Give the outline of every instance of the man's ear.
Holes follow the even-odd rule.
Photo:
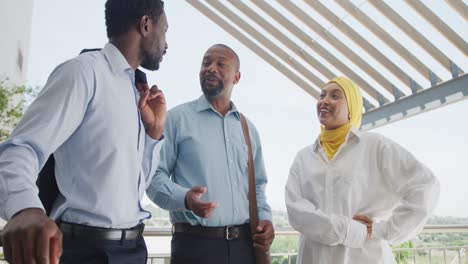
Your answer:
[[[143,36],[146,36],[150,31],[151,25],[152,27],[152,22],[150,18],[146,15],[141,17],[138,25],[139,29],[139,30]]]
[[[240,81],[241,75],[240,71],[237,71],[235,75],[233,83],[236,84]]]

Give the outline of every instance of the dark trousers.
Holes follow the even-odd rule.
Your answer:
[[[223,238],[211,238],[189,234],[176,232],[172,237],[171,248],[171,264],[255,264],[255,259],[252,239],[241,239],[227,240]]]
[[[95,241],[87,239],[71,238],[65,235],[63,236],[63,253],[59,263],[64,264],[145,264],[147,261],[147,248],[143,237],[133,240],[123,240],[119,241],[111,240],[95,240]]]

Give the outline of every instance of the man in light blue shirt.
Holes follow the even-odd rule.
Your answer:
[[[200,72],[200,82],[204,95],[196,100],[179,106],[169,111],[164,133],[167,140],[161,150],[161,160],[155,176],[147,191],[149,198],[161,207],[170,211],[171,221],[174,225],[174,233],[172,244],[171,263],[202,263],[206,264],[241,263],[254,263],[254,245],[267,252],[274,236],[270,208],[266,201],[265,190],[267,180],[258,132],[252,123],[248,122],[251,138],[255,169],[257,200],[260,220],[256,235],[250,234],[249,225],[248,176],[248,156],[247,147],[241,127],[240,114],[236,107],[230,100],[233,87],[240,81],[239,59],[236,53],[230,48],[220,43],[208,49],[204,56]]]
[[[57,263],[63,249],[61,263],[146,263],[147,251],[142,235],[143,227],[142,221],[152,215],[141,207],[140,201],[157,167],[166,112],[165,98],[156,86],[135,86],[135,71],[140,65],[149,70],[157,70],[167,48],[166,33],[168,27],[162,0],[107,0],[106,5],[106,24],[109,41],[101,51],[88,52],[63,63],[53,71],[42,91],[31,105],[9,139],[0,144],[0,216],[9,221],[4,229],[2,239],[6,261],[15,263]],[[38,172],[53,152],[55,159],[55,172],[60,194],[53,206],[50,218],[46,216],[37,194],[36,180]]]

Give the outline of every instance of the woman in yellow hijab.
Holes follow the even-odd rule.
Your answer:
[[[423,226],[434,207],[439,195],[439,183],[432,173],[409,152],[394,142],[378,134],[359,131],[363,109],[363,100],[358,86],[351,80],[345,77],[336,77],[326,84],[317,103],[317,114],[321,127],[321,132],[315,143],[299,151],[292,165],[286,188],[286,203],[291,226],[301,233],[297,263],[313,264],[318,263],[358,263],[362,264],[395,263],[389,244],[397,244],[412,238]]]
[[[351,80],[344,77],[336,77],[327,83],[327,84],[322,91],[317,106],[317,111],[319,119],[322,125],[322,132],[320,135],[320,142],[330,160],[333,158],[339,148],[344,142],[349,131],[352,127],[359,129],[361,124],[363,103],[362,97],[358,86]]]

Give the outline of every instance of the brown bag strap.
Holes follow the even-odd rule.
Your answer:
[[[257,203],[256,190],[255,177],[253,157],[252,148],[250,138],[249,131],[246,119],[244,115],[240,113],[240,118],[245,141],[247,145],[248,149],[248,157],[249,189],[249,208],[250,226],[252,234],[257,233],[255,231],[259,221],[258,218],[258,212]]]
[[[249,209],[250,225],[251,235],[256,234],[256,228],[259,222],[257,202],[256,191],[255,175],[252,148],[250,138],[249,131],[246,119],[244,115],[240,114],[241,119],[241,124],[244,136],[248,149],[248,157],[249,187]],[[256,264],[271,264],[272,262],[271,257],[269,251],[267,252],[262,251],[256,247],[255,252],[255,256]]]

